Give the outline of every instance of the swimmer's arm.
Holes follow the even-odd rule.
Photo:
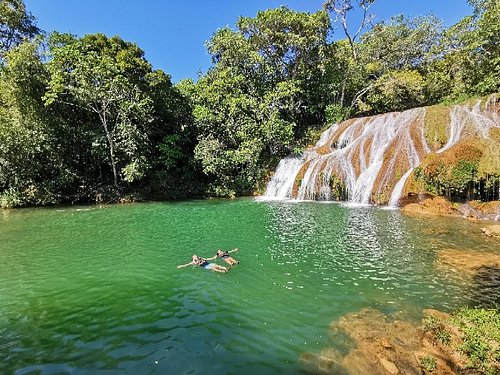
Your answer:
[[[235,248],[227,252],[230,253],[235,252],[240,250],[237,248]]]
[[[194,262],[191,262],[186,264],[180,265],[179,265],[176,267],[177,269],[186,267],[192,265],[194,265]]]
[[[217,255],[214,256],[209,258],[203,258],[206,260],[215,260],[217,257]]]

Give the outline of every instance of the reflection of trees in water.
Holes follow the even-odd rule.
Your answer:
[[[486,308],[492,308],[500,306],[500,268],[493,266],[482,266],[477,269],[477,271],[473,277],[472,285],[470,291],[470,305]]]

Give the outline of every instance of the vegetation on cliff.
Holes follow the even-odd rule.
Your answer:
[[[479,147],[473,144],[467,143],[459,143],[448,150],[440,154],[433,153],[428,155],[422,164],[415,171],[415,178],[420,179],[424,182],[426,191],[437,195],[444,195],[448,197],[465,196],[471,200],[475,190],[473,184],[478,181],[478,165],[483,153]]]
[[[488,201],[500,199],[500,129],[496,127],[489,128],[486,136],[474,136],[474,132],[470,131],[470,124],[466,123],[464,127],[465,133],[469,130],[470,134],[463,136],[461,140],[451,147],[441,152],[436,152],[448,142],[451,108],[444,106],[433,106],[426,109],[425,126],[425,136],[431,147],[433,152],[429,153],[415,170],[407,184],[406,194],[420,194],[425,193],[447,197],[450,201],[466,201],[477,200]],[[490,114],[498,115],[499,99],[493,96],[493,101],[489,104]]]

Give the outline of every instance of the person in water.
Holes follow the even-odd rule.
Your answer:
[[[199,266],[205,269],[211,270],[217,272],[227,272],[228,268],[217,264],[208,262],[211,259],[207,259],[197,256],[198,255],[193,255],[192,257],[192,261],[189,263],[177,266],[177,268],[181,268],[186,267],[191,265],[195,266]]]
[[[221,259],[227,263],[231,266],[238,264],[240,263],[231,256],[228,254],[239,250],[236,247],[235,249],[228,251],[224,251],[220,249],[218,250],[217,251],[216,255],[210,258],[205,258],[208,260],[213,260],[217,258]]]

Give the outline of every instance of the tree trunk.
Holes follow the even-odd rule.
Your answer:
[[[115,158],[114,151],[114,143],[112,135],[109,130],[106,117],[106,113],[105,108],[99,115],[102,124],[105,131],[107,141],[108,141],[110,160],[112,168],[113,176],[114,180],[114,184],[117,189],[121,189],[118,183],[118,177]]]

